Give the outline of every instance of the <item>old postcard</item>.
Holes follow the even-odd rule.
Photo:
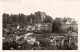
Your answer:
[[[74,52],[78,52],[79,50],[79,28],[80,6],[80,0],[1,0],[0,2],[1,6],[0,4],[1,12],[1,20],[0,18],[1,22],[0,21],[1,25],[1,31],[0,29],[1,33],[0,32],[1,36],[1,41],[0,45],[1,43],[0,49],[1,47],[1,52],[15,52],[13,51],[18,52],[24,52],[28,51],[33,52],[35,51],[33,50],[44,52],[49,51],[60,52],[58,51],[63,52],[68,52],[66,51]],[[32,49],[33,51],[31,51]]]

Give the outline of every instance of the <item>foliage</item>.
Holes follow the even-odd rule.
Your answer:
[[[54,32],[59,33],[61,29],[62,24],[60,19],[58,18],[57,18],[53,21],[52,30],[53,34]]]
[[[48,22],[49,24],[52,20],[53,21],[52,17],[51,17],[48,15],[44,15],[45,17],[46,18],[42,21],[43,16],[41,16],[41,13],[44,13],[42,12],[35,12],[35,14],[25,15],[21,13],[17,14],[11,14],[11,15],[4,13],[2,17],[3,17],[3,24],[5,27],[5,24],[18,24],[22,25],[26,24],[39,23],[43,23],[41,22],[45,23]]]

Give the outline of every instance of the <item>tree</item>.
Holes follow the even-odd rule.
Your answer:
[[[15,22],[15,24],[19,24],[18,23],[19,20],[18,15],[12,15],[11,13],[11,17],[14,25]]]
[[[64,17],[63,21],[66,25],[67,20],[68,19]]]
[[[60,19],[58,18],[57,18],[53,21],[52,30],[53,34],[55,31],[55,33],[59,33],[61,29],[62,24]]]
[[[53,21],[52,17],[47,15],[46,16],[46,17],[43,22],[46,23],[52,23]]]
[[[3,24],[9,24],[9,19],[10,15],[5,13],[1,16],[3,17]]]
[[[33,23],[35,23],[35,17],[31,12],[31,14],[27,16],[28,22],[32,24]]]
[[[26,24],[26,16],[23,14],[19,14],[18,18],[19,16],[19,20],[18,23],[22,25]]]

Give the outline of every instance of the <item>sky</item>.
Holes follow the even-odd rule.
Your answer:
[[[48,15],[50,15],[53,19],[57,17],[68,17],[75,18],[77,21],[80,16],[80,0],[3,0],[1,1],[2,5],[2,13],[6,13],[11,14],[12,13],[13,14],[17,14],[22,13],[28,15],[35,12],[40,11],[44,12]]]

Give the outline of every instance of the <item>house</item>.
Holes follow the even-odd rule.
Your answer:
[[[21,26],[17,25],[17,29],[21,28],[19,27]]]
[[[43,30],[51,32],[52,28],[52,24],[50,23],[39,23],[35,24],[37,30]]]
[[[29,31],[34,31],[36,29],[35,25],[27,25],[27,26],[26,30]]]
[[[35,41],[36,43],[36,38],[31,37],[27,37],[23,40],[27,41],[27,43],[31,44],[29,45],[34,45]]]
[[[9,35],[5,37],[4,41],[9,42],[17,41],[16,40],[16,36],[14,35]]]
[[[32,33],[27,33],[28,34],[25,34],[24,38],[25,40],[28,36],[34,34]]]
[[[65,30],[70,28],[71,27],[73,30],[74,31],[78,32],[77,31],[78,27],[78,23],[75,19],[74,21],[74,17],[73,19],[71,18],[65,18],[68,20],[66,22],[62,22],[62,29],[64,29]],[[71,30],[72,29],[70,29],[70,30]]]
[[[78,42],[78,34],[76,32],[72,32],[70,35],[69,41],[70,43],[74,43],[77,44]]]
[[[21,36],[16,36],[16,41],[18,41],[19,40]]]
[[[7,34],[5,33],[9,32],[9,29],[3,29],[4,32],[3,33]]]
[[[24,41],[25,43],[24,39],[24,35],[20,35],[22,36],[16,36],[16,43],[22,44]]]
[[[50,44],[53,45],[62,45],[63,47],[65,38],[63,35],[57,34],[51,34],[50,37]]]
[[[71,31],[65,36],[66,40],[64,42],[65,45],[66,43],[67,42],[69,46],[73,43],[77,46],[78,46],[78,33],[74,32],[71,32]]]

